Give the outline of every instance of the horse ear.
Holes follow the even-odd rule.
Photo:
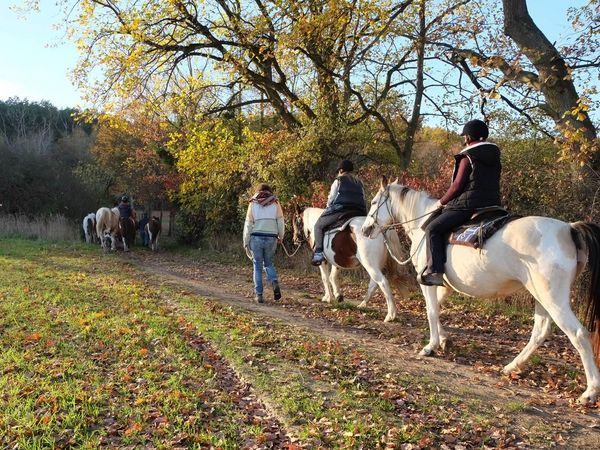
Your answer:
[[[399,179],[397,176],[396,179],[391,183],[394,184],[399,184]]]
[[[388,183],[388,179],[387,176],[384,175],[381,177],[380,186],[382,190],[386,187]]]

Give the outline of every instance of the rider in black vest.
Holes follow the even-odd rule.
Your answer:
[[[446,258],[447,236],[450,231],[468,221],[477,209],[492,206],[500,206],[500,176],[501,172],[500,149],[495,144],[486,142],[489,133],[487,125],[483,121],[473,120],[466,123],[463,129],[462,134],[466,148],[454,157],[455,161],[452,183],[445,195],[438,201],[437,208],[443,208],[441,213],[426,226],[426,238],[428,254],[428,258],[426,270],[419,279],[421,284],[442,286],[444,269]]]
[[[315,252],[311,263],[316,266],[325,261],[323,250],[324,230],[328,227],[338,222],[357,216],[365,216],[367,212],[365,195],[362,183],[353,173],[354,167],[351,161],[344,160],[339,163],[337,168],[338,174],[331,187],[327,207],[323,212],[315,224],[314,231]]]

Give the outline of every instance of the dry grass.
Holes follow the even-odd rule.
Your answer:
[[[46,217],[30,218],[24,215],[0,215],[0,236],[22,237],[30,239],[35,239],[55,241],[76,241],[80,240],[79,230],[74,224],[62,215],[53,215]]]

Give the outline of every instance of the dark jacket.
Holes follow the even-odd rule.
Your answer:
[[[445,208],[454,209],[473,210],[479,208],[490,206],[499,206],[501,202],[500,195],[500,176],[501,172],[500,149],[494,143],[482,142],[466,149],[455,156],[455,164],[453,176],[454,180],[460,160],[463,158],[469,158],[471,165],[471,172],[466,186],[461,194],[447,203]]]
[[[346,211],[354,211],[358,215],[366,215],[367,213],[365,195],[363,186],[359,179],[354,176],[346,175],[341,175],[336,178],[339,184],[337,194],[324,213],[328,214]]]
[[[119,211],[121,219],[122,218],[130,218],[132,215],[132,209],[130,204],[129,203],[121,202],[118,206]]]

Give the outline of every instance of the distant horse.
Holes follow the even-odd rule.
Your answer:
[[[136,231],[136,223],[133,217],[126,218],[122,216],[119,220],[119,230],[121,234],[124,250],[125,252],[129,252],[134,243]]]
[[[370,276],[370,282],[365,296],[359,307],[365,307],[378,286],[385,296],[387,306],[387,313],[384,322],[393,321],[396,317],[397,311],[389,281],[383,273],[385,269],[388,276],[394,275],[394,278],[400,280],[403,276],[399,273],[397,263],[389,257],[383,235],[372,240],[363,235],[361,228],[366,218],[362,216],[350,219],[341,231],[330,231],[325,234],[324,251],[327,261],[319,266],[325,294],[321,301],[329,302],[333,299],[343,302],[343,296],[338,280],[339,269],[353,269],[362,265]],[[307,208],[302,211],[298,208],[294,214],[293,225],[294,241],[297,246],[306,240],[313,248],[314,225],[324,209],[316,208]],[[398,255],[400,251],[400,244],[396,231],[391,231],[385,234],[388,243]],[[399,280],[397,284],[402,296],[408,296],[409,292],[406,285]]]
[[[146,232],[149,238],[149,244],[152,251],[157,251],[159,244],[159,236],[161,232],[161,222],[159,217],[153,216],[150,221],[146,225]]]
[[[110,245],[111,250],[116,250],[116,237],[115,235],[119,227],[119,219],[120,215],[117,207],[110,209],[106,207],[101,207],[96,213],[96,231],[104,251],[108,251]]]
[[[98,238],[96,232],[96,214],[92,212],[85,216],[82,224],[84,232],[85,238],[86,243],[94,243],[98,242]]]
[[[496,298],[506,296],[524,287],[532,294],[536,301],[534,323],[530,341],[513,361],[504,367],[503,372],[507,374],[524,366],[532,354],[550,334],[552,319],[566,335],[581,357],[587,381],[587,388],[579,399],[580,403],[594,403],[600,393],[600,374],[594,358],[600,359],[600,226],[584,222],[568,223],[545,217],[524,217],[507,224],[485,242],[484,246],[478,250],[454,244],[448,247],[444,278],[447,286],[421,286],[425,298],[430,331],[430,341],[421,351],[421,355],[428,355],[446,345],[447,335],[440,322],[439,307],[452,289],[470,296]],[[412,190],[396,183],[386,185],[384,179],[379,191],[373,200],[362,230],[368,236],[377,236],[383,227],[393,222],[403,226],[412,243],[411,249],[412,261],[419,274],[425,266],[427,258],[422,225],[434,208],[437,201],[425,193]],[[588,263],[590,267],[591,283],[587,300],[587,324],[590,331],[595,329],[593,340],[572,311],[570,304],[570,291],[576,277]]]

